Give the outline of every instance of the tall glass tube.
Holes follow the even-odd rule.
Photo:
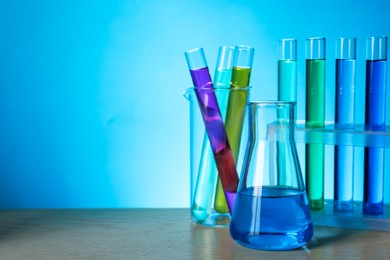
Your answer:
[[[387,77],[387,37],[369,37],[366,42],[366,96],[365,129],[371,131],[385,131],[385,112]],[[385,148],[365,147],[364,155],[364,185],[363,208],[363,213],[369,215],[378,215],[383,214],[384,184],[384,168]]]
[[[278,43],[278,100],[280,101],[297,102],[297,39],[281,39]],[[292,180],[287,168],[285,154],[289,153],[283,149],[287,148],[282,144],[278,143],[277,148],[277,152],[278,164],[277,166],[279,171],[278,180],[278,185],[290,185]],[[296,118],[296,108],[295,113],[294,118]]]
[[[238,183],[238,177],[234,160],[224,125],[223,120],[217,101],[204,53],[203,48],[198,48],[185,53],[193,82],[195,91],[205,126],[221,181],[228,205],[230,213],[232,212],[234,205]]]
[[[192,215],[199,221],[206,220],[212,213],[212,209],[216,188],[216,184],[218,177],[218,173],[213,154],[207,134],[205,133],[203,140],[200,162],[192,205]],[[233,63],[234,47],[226,46],[221,46],[219,49],[217,64],[215,72],[213,85],[216,89],[215,91],[221,115],[224,121],[226,113],[227,104],[229,93],[230,82],[232,71]],[[221,203],[223,207],[223,213],[229,213],[223,190],[221,186],[221,195],[223,199]]]
[[[237,163],[244,119],[249,90],[249,85],[254,53],[254,48],[246,46],[236,46],[231,80],[230,85],[230,90],[227,110],[226,115],[225,126],[235,163]],[[220,185],[217,185],[217,194],[215,202],[215,209],[220,208],[219,204],[222,199]],[[243,89],[247,89],[247,91],[243,91]]]
[[[278,44],[278,101],[285,101],[296,102],[297,100],[297,39],[281,39]]]
[[[356,86],[356,38],[339,38],[336,42],[336,91],[335,95],[336,99],[335,106],[335,120],[336,128],[345,129],[350,129],[354,127],[355,90]],[[335,146],[334,163],[334,211],[345,212],[349,212],[353,210],[353,186],[354,164],[354,146]]]
[[[214,83],[215,88],[222,89],[229,89],[232,73],[234,58],[235,48],[231,46],[222,46],[219,50],[217,64],[214,76]],[[219,213],[228,213],[228,207],[224,193],[222,187],[220,178],[218,176],[218,181],[215,187],[216,191],[215,196],[214,206],[215,210]],[[228,104],[229,92],[227,91],[220,91],[222,92],[217,94],[217,97],[219,105],[224,122],[225,122],[226,118],[226,113]]]
[[[316,128],[319,127],[324,127],[325,119],[325,50],[326,40],[322,37],[318,37],[316,38],[308,38],[306,41],[306,127]],[[323,209],[324,203],[324,144],[306,144],[306,186],[310,209],[314,210],[319,210]]]

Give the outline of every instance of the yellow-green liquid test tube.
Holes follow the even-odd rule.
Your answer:
[[[231,81],[229,98],[225,122],[225,127],[235,163],[237,163],[239,151],[242,130],[249,90],[250,75],[253,61],[254,49],[246,46],[236,46],[235,53],[232,76]],[[220,181],[219,179],[218,181],[215,202],[214,206],[216,211],[221,213],[228,212],[228,209]]]

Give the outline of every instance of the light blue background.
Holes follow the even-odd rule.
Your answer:
[[[327,73],[326,120],[334,120],[334,41],[341,36],[358,36],[357,123],[363,123],[365,37],[390,34],[389,1],[269,1],[158,1],[154,0],[132,1],[107,0],[97,1],[84,0],[54,1],[11,0],[0,2],[0,208],[151,207],[189,207],[189,123],[187,102],[182,96],[183,91],[192,85],[183,52],[196,47],[204,47],[211,71],[214,71],[218,46],[242,44],[253,46],[256,50],[252,77],[252,99],[277,99],[276,47],[278,38],[298,38],[299,78],[298,119],[304,119],[304,41],[306,37],[323,36],[327,37]],[[327,168],[327,184],[332,182],[332,170]],[[329,186],[326,192],[328,198],[333,192]],[[362,180],[362,173],[358,171],[356,180]],[[361,181],[355,187],[361,190]]]

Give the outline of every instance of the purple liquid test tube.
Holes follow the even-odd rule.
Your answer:
[[[194,90],[199,104],[206,130],[214,156],[216,164],[226,198],[230,213],[231,214],[233,210],[235,198],[239,180],[232,152],[228,140],[222,117],[218,105],[204,53],[203,48],[196,48],[185,53],[185,54],[190,71],[194,86]]]

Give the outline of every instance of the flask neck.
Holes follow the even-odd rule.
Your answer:
[[[248,104],[249,110],[249,131],[252,138],[256,140],[271,141],[293,141],[294,119],[294,112],[295,102],[281,102],[257,101],[255,102],[251,102]]]

